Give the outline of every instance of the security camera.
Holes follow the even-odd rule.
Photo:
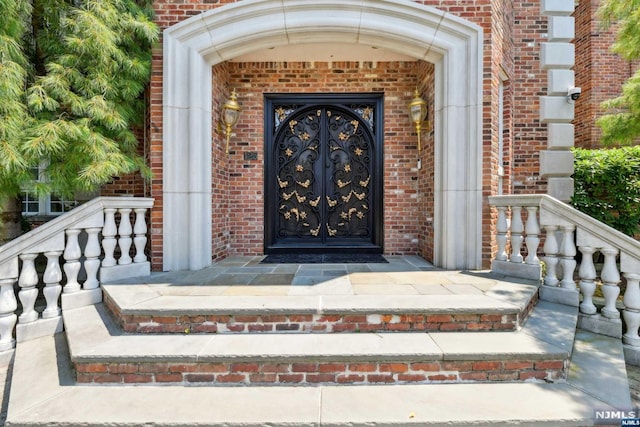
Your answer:
[[[581,88],[579,87],[572,87],[568,89],[567,96],[567,102],[572,103],[573,103],[580,98],[581,92]]]

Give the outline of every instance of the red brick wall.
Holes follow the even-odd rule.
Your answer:
[[[425,62],[420,62],[417,67],[417,79],[422,97],[426,100],[429,107],[427,117],[428,125],[421,137],[422,149],[420,153],[421,167],[417,174],[419,209],[417,220],[419,228],[418,238],[419,242],[419,252],[426,260],[432,260],[434,253],[434,229],[433,225],[434,211],[434,170],[435,164],[433,120],[434,114],[433,108],[434,102],[434,82],[435,78],[433,65]]]
[[[539,97],[546,94],[547,81],[546,71],[541,69],[539,59],[540,43],[546,41],[547,27],[547,18],[540,15],[539,2],[516,0],[514,4],[514,33],[513,38],[514,44],[513,99],[513,164],[511,165],[513,189],[514,193],[546,193],[546,181],[539,176],[539,152],[547,148],[547,126],[539,121]]]
[[[576,26],[576,63],[575,70],[577,86],[582,88],[582,95],[575,105],[575,145],[584,148],[595,148],[600,146],[601,129],[595,125],[595,121],[605,113],[600,106],[603,101],[619,96],[622,85],[634,72],[638,65],[625,60],[610,50],[610,46],[614,43],[616,35],[616,27],[604,31],[596,14],[599,4],[599,0],[581,0],[575,12]]]
[[[433,193],[428,196],[430,200],[421,199],[418,182],[416,138],[407,116],[407,102],[411,99],[418,80],[417,75],[419,63],[411,62],[388,62],[384,63],[358,62],[311,63],[301,62],[263,62],[257,63],[228,63],[229,75],[228,85],[237,89],[243,110],[232,141],[229,159],[229,212],[230,254],[254,255],[263,253],[264,183],[263,167],[264,163],[264,114],[264,93],[369,92],[384,92],[384,245],[386,254],[414,254],[419,252],[418,242],[421,226],[425,216],[422,206],[433,203]],[[258,152],[258,160],[244,161],[244,154],[248,151]],[[425,240],[432,240],[432,236],[424,236]]]
[[[213,131],[212,159],[212,259],[216,260],[228,257],[229,249],[230,231],[229,226],[237,221],[231,221],[229,206],[231,206],[236,189],[230,188],[230,183],[239,184],[233,176],[237,172],[231,169],[229,163],[231,158],[226,152],[226,136]],[[222,63],[214,66],[212,74],[213,126],[217,126],[222,103],[229,98],[231,92],[229,80],[229,63]],[[243,125],[239,123],[236,129],[241,129]],[[234,136],[233,141],[239,141]]]

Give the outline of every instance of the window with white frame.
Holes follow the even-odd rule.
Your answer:
[[[34,216],[38,215],[47,216],[57,216],[74,208],[78,203],[74,200],[68,200],[54,194],[40,197],[34,194],[25,191],[21,193],[22,207],[22,214],[26,216]],[[43,167],[32,168],[31,173],[34,181],[42,181],[44,178],[43,171]]]

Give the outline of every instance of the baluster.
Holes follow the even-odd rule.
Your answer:
[[[38,319],[38,314],[35,310],[35,304],[38,294],[38,290],[35,286],[38,284],[39,280],[34,261],[38,254],[24,254],[19,257],[23,262],[22,268],[20,274],[18,283],[20,287],[19,298],[22,304],[23,311],[19,318],[19,323],[27,323],[32,322]]]
[[[45,287],[43,291],[47,305],[43,313],[43,318],[52,318],[60,315],[61,311],[58,305],[58,300],[63,287],[59,284],[62,279],[62,272],[59,263],[59,258],[63,251],[54,251],[50,252],[44,252],[47,259],[47,265],[44,273],[43,280],[45,284]]]
[[[136,251],[134,259],[134,263],[140,263],[145,262],[147,258],[144,252],[147,240],[146,234],[147,232],[147,227],[145,219],[146,208],[137,208],[139,209],[134,209],[136,216],[134,228],[134,244]]]
[[[537,206],[527,207],[528,215],[526,225],[526,237],[525,241],[527,248],[527,256],[525,262],[526,264],[539,265],[539,260],[537,253],[538,248],[540,241],[539,235],[540,233],[540,229],[537,217]]]
[[[616,307],[616,301],[620,291],[618,284],[620,281],[620,275],[616,263],[616,257],[618,253],[618,250],[613,248],[604,248],[600,251],[604,254],[604,264],[601,273],[601,278],[603,282],[602,291],[605,298],[605,306],[601,309],[601,314],[606,317],[612,319],[616,319],[620,318],[620,314]]]
[[[559,250],[556,236],[557,226],[553,225],[546,225],[544,226],[546,234],[545,242],[543,248],[545,254],[544,259],[546,266],[546,275],[544,279],[544,284],[548,286],[556,287],[558,283],[557,272],[557,266],[559,261],[558,254]]]
[[[105,220],[102,232],[102,245],[105,255],[101,266],[108,267],[115,266],[117,262],[114,256],[115,247],[117,243],[115,237],[117,233],[117,229],[115,221],[115,215],[116,209],[108,208],[104,208]]]
[[[626,273],[624,275],[627,281],[626,291],[623,298],[623,302],[625,307],[623,311],[623,316],[626,326],[626,332],[623,336],[623,342],[626,344],[638,347],[640,344],[640,337],[638,333],[640,326],[640,288],[639,284],[640,280],[640,274]]]
[[[582,254],[582,261],[580,265],[579,272],[580,279],[579,286],[581,292],[583,296],[583,300],[580,306],[580,312],[591,315],[597,313],[597,309],[593,303],[593,299],[592,298],[596,288],[595,280],[596,278],[596,270],[593,261],[594,248],[587,246],[579,248]]]
[[[124,265],[133,263],[129,252],[132,242],[132,228],[129,215],[132,209],[127,208],[123,208],[118,210],[121,216],[118,231],[119,236],[118,243],[121,253],[118,262],[119,265]]]
[[[0,279],[0,351],[8,350],[13,348],[15,344],[15,340],[13,338],[13,330],[17,320],[15,312],[17,308],[17,302],[14,291],[14,285],[17,279]]]
[[[524,230],[524,226],[521,214],[522,208],[518,206],[512,206],[511,231],[511,241],[512,253],[510,259],[511,262],[518,263],[523,263],[523,258],[520,252],[523,241],[523,237],[522,234]]]
[[[76,229],[70,229],[66,231],[67,241],[63,256],[66,261],[63,268],[67,279],[67,282],[64,288],[64,294],[69,293],[78,292],[81,288],[77,278],[81,267],[80,259],[81,255],[81,249],[78,240],[78,236],[82,230]]]
[[[498,213],[498,217],[496,229],[497,231],[497,235],[496,237],[498,248],[496,256],[496,260],[507,261],[508,257],[506,251],[507,233],[508,229],[508,225],[506,217],[506,207],[502,206],[497,207]]]
[[[575,259],[576,251],[576,247],[574,242],[573,233],[575,226],[571,225],[566,226],[560,226],[563,236],[560,253],[562,257],[560,261],[562,267],[563,275],[561,283],[561,287],[568,289],[575,290],[576,286],[573,276],[577,264]]]
[[[97,273],[100,266],[100,262],[99,258],[101,251],[98,236],[101,228],[86,228],[87,238],[87,243],[84,252],[85,257],[84,266],[87,274],[87,278],[83,285],[83,289],[94,289],[99,286],[99,282],[97,278]]]

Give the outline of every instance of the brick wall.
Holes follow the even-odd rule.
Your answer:
[[[600,146],[601,129],[595,125],[595,121],[604,114],[604,110],[600,106],[603,101],[619,96],[623,84],[637,69],[638,64],[625,60],[610,50],[610,46],[614,43],[616,36],[616,26],[604,31],[596,14],[599,4],[599,0],[581,0],[575,12],[576,26],[576,63],[575,70],[577,86],[582,88],[582,95],[575,103],[575,146],[586,148],[595,148]]]
[[[547,25],[547,18],[540,15],[539,2],[516,0],[514,4],[514,47],[513,98],[513,163],[511,168],[512,174],[513,192],[518,193],[531,193],[546,192],[546,181],[539,176],[539,151],[546,149],[546,125],[539,122],[539,97],[546,94],[546,72],[540,68],[539,57],[540,43],[546,41]]]
[[[384,238],[385,254],[417,254],[421,226],[426,216],[423,207],[433,204],[433,193],[424,198],[419,194],[416,137],[407,115],[407,105],[418,82],[418,68],[432,71],[432,66],[414,62],[321,62],[281,62],[227,63],[229,71],[228,86],[236,88],[243,110],[240,120],[236,126],[229,157],[229,216],[229,254],[262,255],[264,244],[264,170],[264,114],[264,93],[296,93],[349,92],[353,93],[384,92]],[[258,152],[258,160],[244,160],[244,152]],[[424,149],[434,151],[432,144]],[[424,236],[425,240],[432,240],[432,236]],[[423,70],[423,79],[428,74]]]
[[[432,260],[434,253],[433,227],[434,207],[434,169],[435,165],[433,124],[434,86],[434,68],[432,64],[420,61],[416,70],[419,89],[423,98],[429,106],[427,118],[428,125],[421,137],[422,150],[419,157],[421,164],[421,169],[417,171],[418,198],[419,204],[418,226],[419,252],[425,259]]]
[[[224,258],[229,255],[230,225],[237,222],[230,220],[230,210],[236,190],[229,187],[230,182],[235,185],[240,183],[233,177],[240,172],[230,170],[230,161],[232,157],[226,154],[226,136],[213,131],[212,156],[212,258],[216,260]],[[231,92],[229,80],[229,63],[222,63],[215,66],[212,73],[213,127],[217,126],[222,104],[229,97]],[[236,128],[241,130],[244,125],[239,123]],[[235,136],[234,142],[238,140]]]

